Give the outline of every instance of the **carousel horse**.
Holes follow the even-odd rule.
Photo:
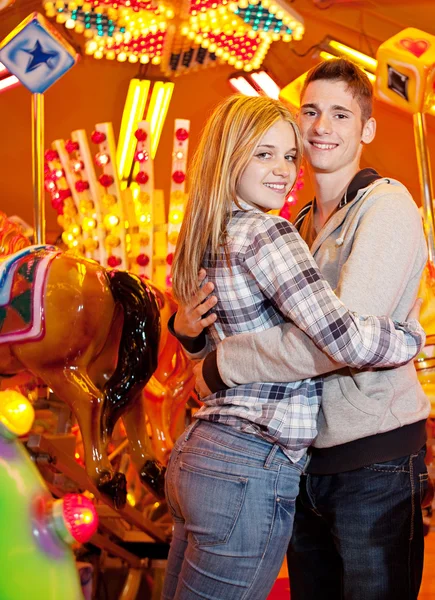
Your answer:
[[[27,370],[44,381],[72,410],[80,427],[84,445],[86,471],[99,490],[111,498],[116,507],[124,506],[126,498],[126,480],[122,473],[114,473],[106,453],[106,446],[116,422],[141,393],[157,366],[160,326],[159,311],[154,292],[136,276],[125,272],[107,271],[97,263],[57,249],[52,246],[32,246],[16,226],[0,212],[0,376],[9,376]],[[110,360],[113,366],[110,375],[99,383],[95,373],[105,373],[104,367]],[[148,467],[154,468],[153,460],[150,456]]]
[[[160,310],[161,331],[157,367],[143,390],[139,389],[135,397],[130,400],[122,418],[128,442],[128,453],[143,484],[152,491],[154,495],[160,498],[164,498],[164,477],[166,464],[171,450],[177,437],[185,428],[185,412],[186,404],[194,389],[194,379],[192,365],[186,356],[179,342],[168,332],[167,325],[170,317],[176,310],[177,306],[170,294],[147,280],[147,285],[153,290]],[[103,389],[107,380],[111,377],[116,365],[116,356],[109,352],[101,353],[98,361],[90,366],[89,374],[99,388]],[[114,337],[120,333],[113,332]]]
[[[185,412],[186,404],[194,389],[194,378],[192,364],[187,358],[179,342],[169,333],[167,326],[170,316],[177,310],[177,305],[169,293],[148,282],[155,294],[159,305],[162,327],[157,368],[136,401],[131,402],[122,419],[129,442],[130,455],[143,484],[151,488],[158,497],[164,498],[164,478],[165,466],[175,441],[185,428]],[[147,425],[150,429],[151,437],[148,433]]]

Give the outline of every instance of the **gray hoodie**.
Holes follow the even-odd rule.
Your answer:
[[[290,322],[259,333],[245,334],[227,338],[217,347],[217,363],[220,375],[226,385],[231,386],[251,382],[297,381],[318,375],[326,375],[322,405],[319,417],[319,433],[313,445],[320,449],[342,446],[343,451],[349,443],[414,424],[423,424],[429,413],[430,405],[419,383],[412,363],[395,369],[372,369],[364,371],[340,367],[327,356],[301,331]],[[347,307],[360,314],[389,315],[400,322],[405,319],[416,297],[422,272],[427,260],[427,250],[419,211],[407,189],[396,180],[381,178],[358,192],[355,199],[336,212],[323,227],[312,244],[311,250],[323,274]],[[402,455],[397,447],[397,438],[392,453],[401,456],[410,453],[404,439]],[[421,436],[410,444],[421,445]],[[375,453],[367,463],[376,462]],[[409,431],[406,427],[401,431],[404,435]],[[415,437],[415,431],[408,434]]]

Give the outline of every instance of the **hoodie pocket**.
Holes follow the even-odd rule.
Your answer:
[[[338,378],[341,391],[346,400],[356,409],[365,414],[379,417],[387,412],[390,408],[394,395],[394,389],[385,372],[379,371],[375,372],[371,371],[360,371],[349,369],[350,375],[346,375]]]

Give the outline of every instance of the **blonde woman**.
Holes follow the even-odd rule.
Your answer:
[[[216,319],[208,332],[215,346],[225,337],[248,331],[258,331],[291,320],[340,365],[363,366],[393,367],[412,359],[424,343],[424,332],[413,318],[419,313],[415,307],[407,324],[395,324],[386,317],[360,317],[348,311],[322,277],[305,243],[290,223],[266,212],[281,207],[293,186],[301,160],[301,137],[289,110],[273,99],[232,96],[221,103],[207,122],[193,161],[189,199],[174,261],[173,284],[176,297],[185,304],[196,290],[198,270],[204,266],[217,294]],[[179,438],[172,453],[166,479],[167,500],[175,522],[163,596],[164,600],[265,600],[282,564],[292,531],[295,499],[306,460],[306,451],[316,434],[316,420],[322,393],[322,378],[290,383],[254,383],[226,390],[204,398],[204,406],[197,414],[198,420]]]

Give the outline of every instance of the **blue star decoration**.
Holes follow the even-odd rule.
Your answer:
[[[40,65],[45,64],[50,70],[55,67],[53,67],[53,61],[50,62],[50,59],[53,59],[58,56],[58,52],[49,51],[45,53],[39,40],[36,40],[35,47],[31,50],[23,49],[24,51],[31,55],[31,58],[26,69],[26,73],[27,73],[35,69]]]
[[[0,44],[0,62],[4,64],[9,71],[18,78],[23,85],[33,93],[43,93],[75,64],[78,57],[76,52],[70,45],[46,19],[40,13],[32,13],[9,34]]]

